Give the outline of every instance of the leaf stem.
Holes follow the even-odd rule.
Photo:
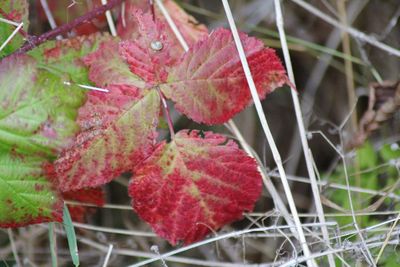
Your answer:
[[[82,16],[77,18],[69,23],[63,25],[47,32],[39,36],[31,36],[28,40],[20,49],[15,52],[17,53],[25,53],[29,51],[48,40],[55,38],[57,36],[70,31],[79,25],[85,22],[89,21],[102,14],[106,11],[116,6],[125,0],[111,0],[105,5],[103,5],[96,8]]]
[[[175,137],[175,133],[174,131],[172,119],[170,115],[168,104],[167,104],[165,96],[164,96],[159,87],[157,87],[157,90],[161,100],[163,107],[164,115],[167,121],[169,130],[170,131],[171,139],[173,140]]]

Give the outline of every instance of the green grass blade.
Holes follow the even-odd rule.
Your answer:
[[[70,253],[73,263],[75,266],[79,266],[79,256],[78,252],[77,241],[75,232],[71,217],[68,209],[66,205],[64,203],[63,214],[63,224],[67,237]]]

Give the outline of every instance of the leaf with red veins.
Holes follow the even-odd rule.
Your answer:
[[[166,97],[174,101],[178,110],[197,122],[209,124],[218,124],[226,122],[243,109],[251,102],[251,96],[241,63],[231,32],[225,29],[218,29],[208,37],[198,42],[187,52],[170,72],[167,83],[159,86]],[[276,88],[281,86],[288,81],[284,68],[273,49],[265,48],[261,41],[241,33],[240,36],[257,90],[261,99]]]
[[[86,103],[79,111],[78,122],[82,129],[73,146],[63,152],[61,156],[55,163],[60,190],[64,192],[73,190],[77,190],[87,187],[96,187],[110,181],[122,173],[130,170],[150,155],[154,149],[160,104],[160,100],[157,91],[153,90],[146,92],[133,91],[131,87],[119,86],[110,86],[110,93],[90,92]]]
[[[97,207],[102,207],[105,203],[105,199],[104,192],[102,188],[85,188],[80,190],[74,191],[64,192],[62,195],[65,200],[69,200],[79,202],[86,204],[91,204]],[[77,205],[73,204],[68,204],[68,208],[73,221],[84,222],[85,216],[86,216],[95,212],[96,208],[84,205],[78,204]]]
[[[138,27],[139,35],[135,40],[123,41],[120,43],[119,52],[129,65],[132,72],[146,81],[151,86],[161,82],[165,82],[168,75],[166,67],[171,65],[170,47],[170,43],[167,37],[164,33],[164,25],[158,22],[154,22],[150,13],[144,13],[138,9],[132,9],[131,12],[136,20]]]
[[[239,149],[236,143],[221,135],[206,131],[203,136],[199,131],[190,131],[185,130],[176,134],[175,138],[170,144],[162,143],[153,154],[138,169],[134,170],[134,176],[129,187],[129,193],[132,198],[133,207],[140,217],[149,223],[157,234],[166,239],[174,245],[181,241],[187,244],[197,241],[205,237],[211,229],[216,230],[229,223],[242,218],[242,212],[251,211],[262,190],[262,184],[255,160],[247,156],[245,152]]]
[[[145,82],[138,76],[131,72],[127,63],[123,59],[118,52],[119,46],[117,42],[112,40],[101,43],[96,52],[90,54],[84,58],[84,62],[89,68],[89,78],[98,86],[102,88],[107,88],[111,85],[118,86],[132,87],[134,91],[138,88],[145,88]]]

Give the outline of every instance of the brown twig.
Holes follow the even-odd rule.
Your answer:
[[[36,36],[30,37],[24,45],[20,49],[15,52],[17,53],[25,53],[31,50],[41,44],[56,37],[57,36],[70,31],[79,25],[86,22],[91,20],[102,14],[106,11],[116,6],[125,0],[110,0],[107,4],[96,8],[82,16],[77,18],[69,23],[63,25],[45,33],[37,37]]]

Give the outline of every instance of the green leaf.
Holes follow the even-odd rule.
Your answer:
[[[29,156],[12,156],[12,154],[1,151],[0,156],[0,227],[14,227],[31,223],[57,220],[61,221],[61,215],[60,211],[62,204],[54,190],[53,186],[46,177],[42,166],[47,162],[44,158]]]
[[[48,72],[38,71],[35,60],[27,56],[19,56],[5,59],[0,63],[0,102],[1,106],[0,115],[0,148],[7,149],[14,149],[17,153],[30,154],[34,153],[49,156],[53,156],[63,148],[68,145],[68,139],[71,138],[78,129],[75,120],[77,113],[77,109],[82,105],[84,97],[84,92],[80,88],[71,86],[71,87],[64,85],[61,78]]]
[[[397,146],[396,144],[390,145],[391,144],[386,144],[381,148],[380,155],[383,159],[384,162],[386,162],[391,160],[400,158],[400,150]]]
[[[71,257],[74,265],[79,267],[79,258],[77,242],[76,236],[74,228],[70,214],[67,206],[64,203],[63,214],[63,224],[66,234]]]
[[[112,39],[112,37],[106,34],[95,34],[57,41],[50,41],[45,43],[29,52],[29,54],[39,62],[38,66],[40,69],[44,69],[59,76],[64,76],[65,81],[88,84],[89,84],[87,67],[84,65],[83,59],[86,55],[97,50],[100,43],[106,40]]]
[[[366,142],[362,147],[357,150],[357,155],[361,170],[369,168],[376,166],[377,162],[378,162],[378,158],[377,154],[374,149],[370,142]]]
[[[24,22],[22,29],[27,33],[29,24],[28,16],[29,6],[27,0],[0,0],[0,5],[2,12],[0,12],[0,18],[6,19],[18,23]],[[11,40],[0,52],[0,58],[10,54],[19,48],[25,41],[20,30]],[[0,46],[4,43],[9,36],[16,30],[16,26],[0,21]]]
[[[24,55],[6,57],[0,63],[0,189],[0,227],[13,227],[35,223],[61,220],[61,205],[54,180],[49,178],[53,172],[51,162],[62,149],[69,144],[78,129],[75,119],[77,115],[77,109],[82,105],[84,97],[82,90],[76,87],[63,85],[62,77],[43,71],[38,70],[34,58]]]

